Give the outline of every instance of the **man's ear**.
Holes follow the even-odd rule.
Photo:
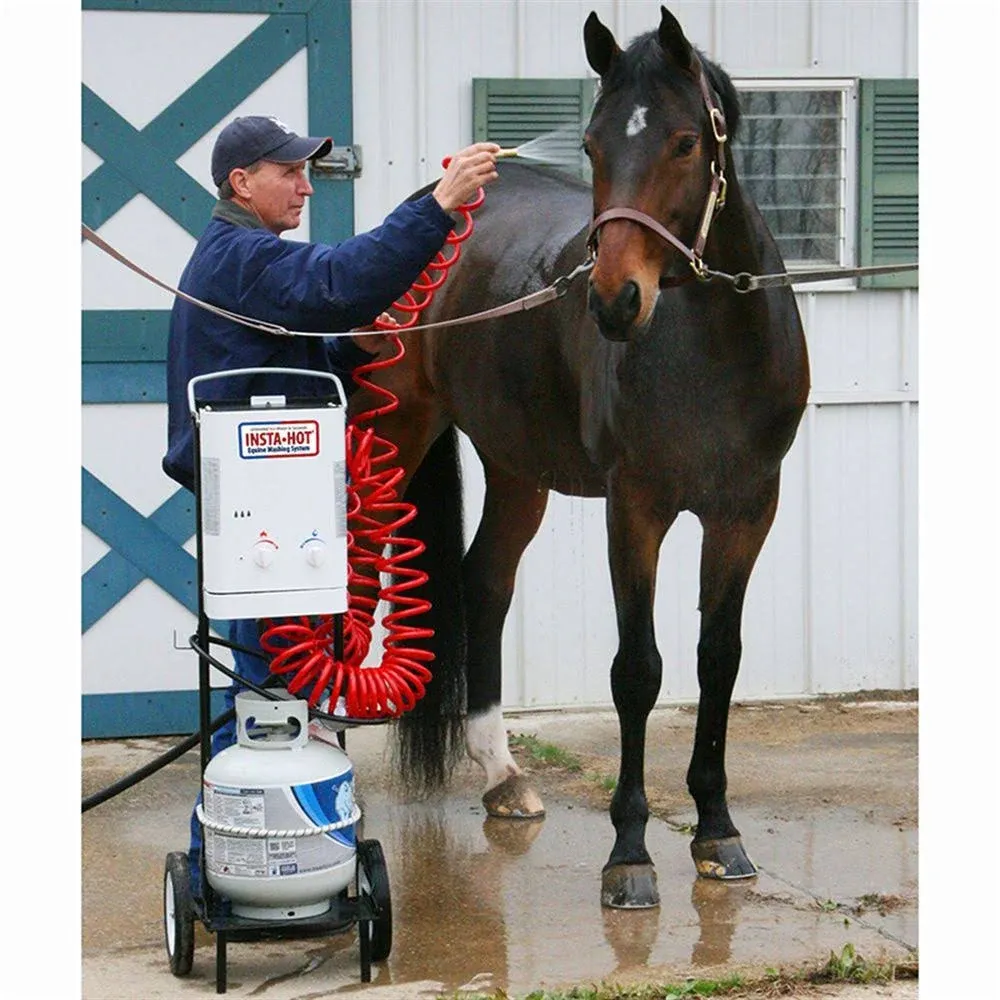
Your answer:
[[[235,194],[244,199],[249,198],[251,193],[248,181],[249,173],[245,168],[233,168],[230,172],[228,177],[231,188]]]

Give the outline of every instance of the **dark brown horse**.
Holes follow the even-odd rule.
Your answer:
[[[741,657],[741,618],[747,582],[776,512],[781,462],[793,441],[809,390],[807,353],[793,293],[785,286],[739,295],[727,284],[697,276],[704,266],[731,273],[773,274],[785,269],[758,209],[742,191],[727,149],[739,126],[737,95],[727,75],[690,46],[676,20],[663,8],[659,29],[637,37],[624,52],[593,12],[583,28],[587,59],[600,78],[599,94],[583,142],[593,168],[593,187],[517,162],[503,163],[460,261],[423,322],[468,315],[542,288],[586,259],[590,243],[597,258],[588,280],[578,276],[564,299],[512,318],[405,337],[406,359],[379,379],[400,394],[400,410],[381,419],[377,430],[398,445],[412,498],[422,510],[412,532],[428,540],[437,662],[431,691],[401,725],[405,761],[434,781],[446,776],[446,753],[459,751],[463,708],[467,749],[486,771],[485,805],[492,816],[539,816],[545,810],[509,755],[501,708],[501,635],[520,557],[541,523],[549,491],[604,499],[619,644],[611,666],[611,691],[620,721],[622,763],[610,814],[617,835],[602,877],[602,903],[616,907],[655,907],[659,900],[653,864],[644,844],[648,810],[644,786],[645,723],[661,688],[661,659],[654,636],[653,601],[659,549],[679,511],[692,511],[702,523],[698,719],[687,783],[699,816],[691,849],[699,874],[727,880],[755,874],[726,805],[725,751],[729,704]],[[455,426],[467,433],[483,463],[486,487],[483,519],[463,560]],[[354,409],[372,402],[363,389],[352,400]]]

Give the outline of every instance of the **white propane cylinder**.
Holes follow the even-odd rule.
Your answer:
[[[204,770],[202,818],[204,830],[206,876],[211,887],[231,901],[233,914],[256,919],[285,920],[317,916],[329,910],[332,898],[349,885],[356,871],[356,821],[361,815],[354,802],[353,768],[347,755],[340,748],[308,736],[308,704],[301,700],[271,700],[249,691],[236,695],[237,743],[216,755]]]

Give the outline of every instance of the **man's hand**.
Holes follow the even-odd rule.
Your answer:
[[[496,156],[501,147],[495,143],[480,141],[454,154],[443,176],[431,193],[446,212],[450,212],[473,197],[479,188],[497,179]]]
[[[353,332],[363,334],[359,336],[352,336],[351,340],[358,346],[377,357],[381,354],[383,346],[388,342],[391,330],[377,335],[373,332],[381,329],[375,324],[379,322],[394,327],[398,327],[400,323],[388,312],[382,312],[374,323],[366,326],[353,328]]]

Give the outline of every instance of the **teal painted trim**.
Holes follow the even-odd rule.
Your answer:
[[[87,225],[96,230],[140,191],[197,239],[204,227],[215,203],[214,198],[170,157],[166,155],[84,84],[82,88],[83,142],[106,162],[83,182],[83,213]]]
[[[162,362],[132,362],[128,363],[96,363],[82,365],[82,402],[86,404],[130,403],[166,403],[166,365]]]
[[[82,10],[191,13],[307,13],[317,0],[82,0]]]
[[[353,98],[351,40],[351,0],[317,0],[308,16],[308,88],[309,130],[312,135],[331,135],[337,146],[351,145],[353,141]],[[338,180],[313,174],[314,193],[310,201],[310,237],[314,240],[335,244],[354,234],[354,181]]]
[[[125,122],[122,128],[155,149],[162,169],[173,166],[201,193],[201,216],[190,216],[191,226],[181,223],[197,239],[207,222],[215,199],[174,162],[249,95],[265,82],[306,44],[306,17],[282,15],[270,17],[166,108],[139,133]],[[95,230],[139,192],[139,187],[153,198],[153,194],[145,189],[150,180],[141,174],[137,177],[124,176],[127,172],[118,170],[118,153],[113,147],[110,160],[94,170],[84,181],[82,202],[84,221]],[[89,140],[85,108],[83,139],[85,143],[108,160]],[[173,218],[177,218],[169,209],[156,201]]]
[[[146,578],[145,574],[119,552],[113,550],[107,553],[82,576],[82,633],[87,631]],[[168,536],[177,546],[183,546],[196,532],[195,497],[188,491],[180,488],[149,517],[149,521]],[[198,614],[196,591],[185,605],[191,613]]]
[[[147,577],[188,610],[196,606],[197,582],[197,562],[168,533],[138,512],[85,468],[82,472],[82,523]]]
[[[117,739],[133,737],[161,735],[191,735],[199,730],[198,690],[101,694],[83,694],[82,699],[82,723],[81,734],[83,739]],[[210,701],[210,715],[215,718],[225,711],[224,689],[212,689]]]
[[[85,364],[106,362],[161,362],[166,361],[170,310],[84,310],[82,314],[82,359]]]

